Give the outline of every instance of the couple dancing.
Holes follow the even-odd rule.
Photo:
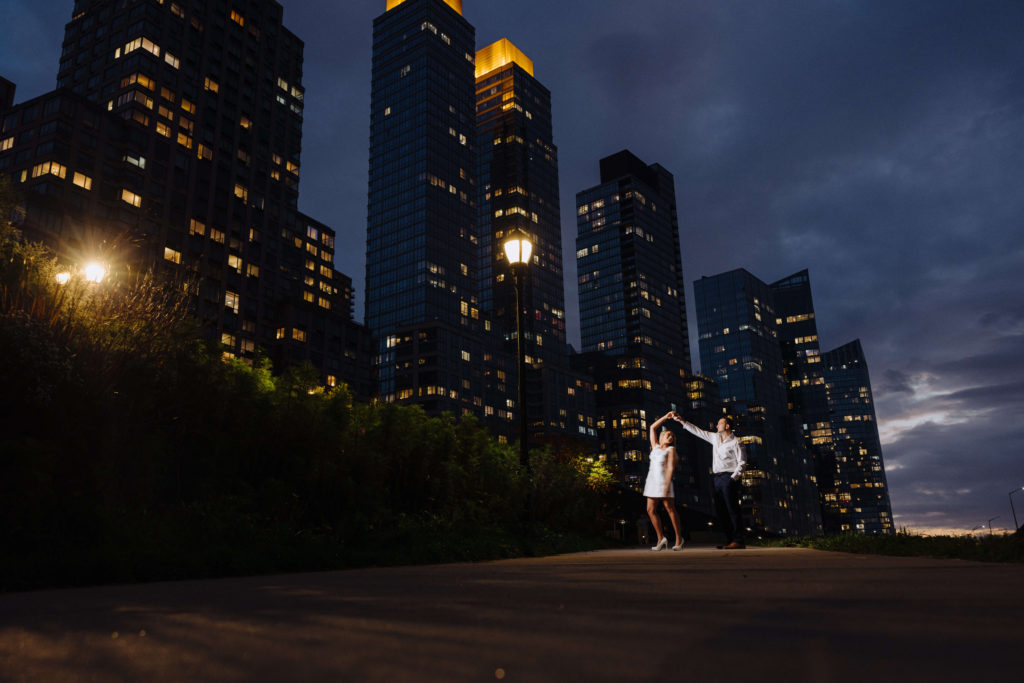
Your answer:
[[[713,449],[714,499],[720,522],[727,537],[725,544],[716,547],[720,549],[744,549],[739,502],[739,480],[746,462],[743,448],[738,438],[733,434],[730,421],[725,418],[719,419],[715,433],[702,430],[681,418],[674,410],[650,424],[650,441],[652,449],[649,458],[649,470],[643,493],[647,498],[647,511],[658,538],[658,544],[651,549],[658,551],[666,549],[668,545],[657,510],[659,501],[663,504],[671,520],[675,534],[674,552],[682,549],[684,543],[678,513],[675,507],[672,477],[678,458],[674,445],[676,436],[672,430],[664,427],[658,435],[658,428],[670,418],[678,422],[689,432],[711,444]]]

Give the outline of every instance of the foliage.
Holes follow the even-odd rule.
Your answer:
[[[199,341],[181,305],[183,283],[166,283],[150,274],[128,274],[100,288],[80,283],[56,284],[57,261],[40,246],[28,244],[8,225],[0,239],[0,492],[0,589],[449,560],[485,559],[594,546],[601,531],[607,472],[568,449],[534,451],[534,527],[522,526],[531,488],[512,447],[498,442],[473,418],[429,417],[420,409],[385,403],[356,404],[346,386],[324,389],[311,366],[290,368],[276,377],[266,358],[247,364]]]
[[[1018,535],[972,537],[968,535],[960,536],[920,536],[902,530],[892,535],[871,535],[849,534],[783,539],[763,542],[767,545],[794,547],[802,547],[831,551],[899,556],[919,556],[997,562],[1024,562],[1024,538]]]

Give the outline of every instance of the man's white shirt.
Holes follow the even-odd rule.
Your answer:
[[[711,444],[713,449],[712,470],[714,474],[725,473],[730,473],[733,479],[739,479],[746,463],[745,451],[741,442],[734,434],[725,439],[718,433],[703,430],[686,421],[682,426],[689,432]]]

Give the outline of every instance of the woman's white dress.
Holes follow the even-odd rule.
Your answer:
[[[649,469],[643,493],[644,497],[659,498],[674,498],[674,489],[672,483],[666,481],[666,474],[668,463],[668,449],[658,447],[651,450],[649,457]],[[666,483],[668,484],[668,492],[666,496]]]

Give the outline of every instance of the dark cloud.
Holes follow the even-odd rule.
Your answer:
[[[769,282],[806,267],[810,270],[822,348],[861,338],[873,377],[894,508],[903,524],[972,526],[1002,511],[1008,488],[1024,481],[1019,467],[1019,387],[1024,378],[1024,294],[1020,285],[1024,266],[1024,193],[1020,192],[1020,159],[1024,157],[1024,4],[1013,0],[789,0],[767,3],[738,0],[652,0],[630,4],[615,0],[588,0],[586,4],[525,0],[514,3],[465,0],[465,17],[476,26],[479,46],[507,36],[534,60],[537,76],[552,92],[560,170],[569,337],[579,339],[575,278],[575,193],[598,182],[598,158],[625,148],[672,171],[676,179],[684,268],[688,281],[742,266]],[[371,28],[385,1],[283,0],[285,24],[305,42],[306,111],[300,208],[338,229],[337,266],[355,279],[358,318],[362,318]],[[63,31],[73,4],[7,1],[20,27],[0,43],[0,74],[19,82],[19,100],[53,87]]]
[[[894,368],[887,368],[884,373],[884,378],[882,382],[877,384],[873,391],[877,395],[882,395],[888,393],[904,393],[913,394],[913,390],[910,384],[910,377],[909,375]]]

